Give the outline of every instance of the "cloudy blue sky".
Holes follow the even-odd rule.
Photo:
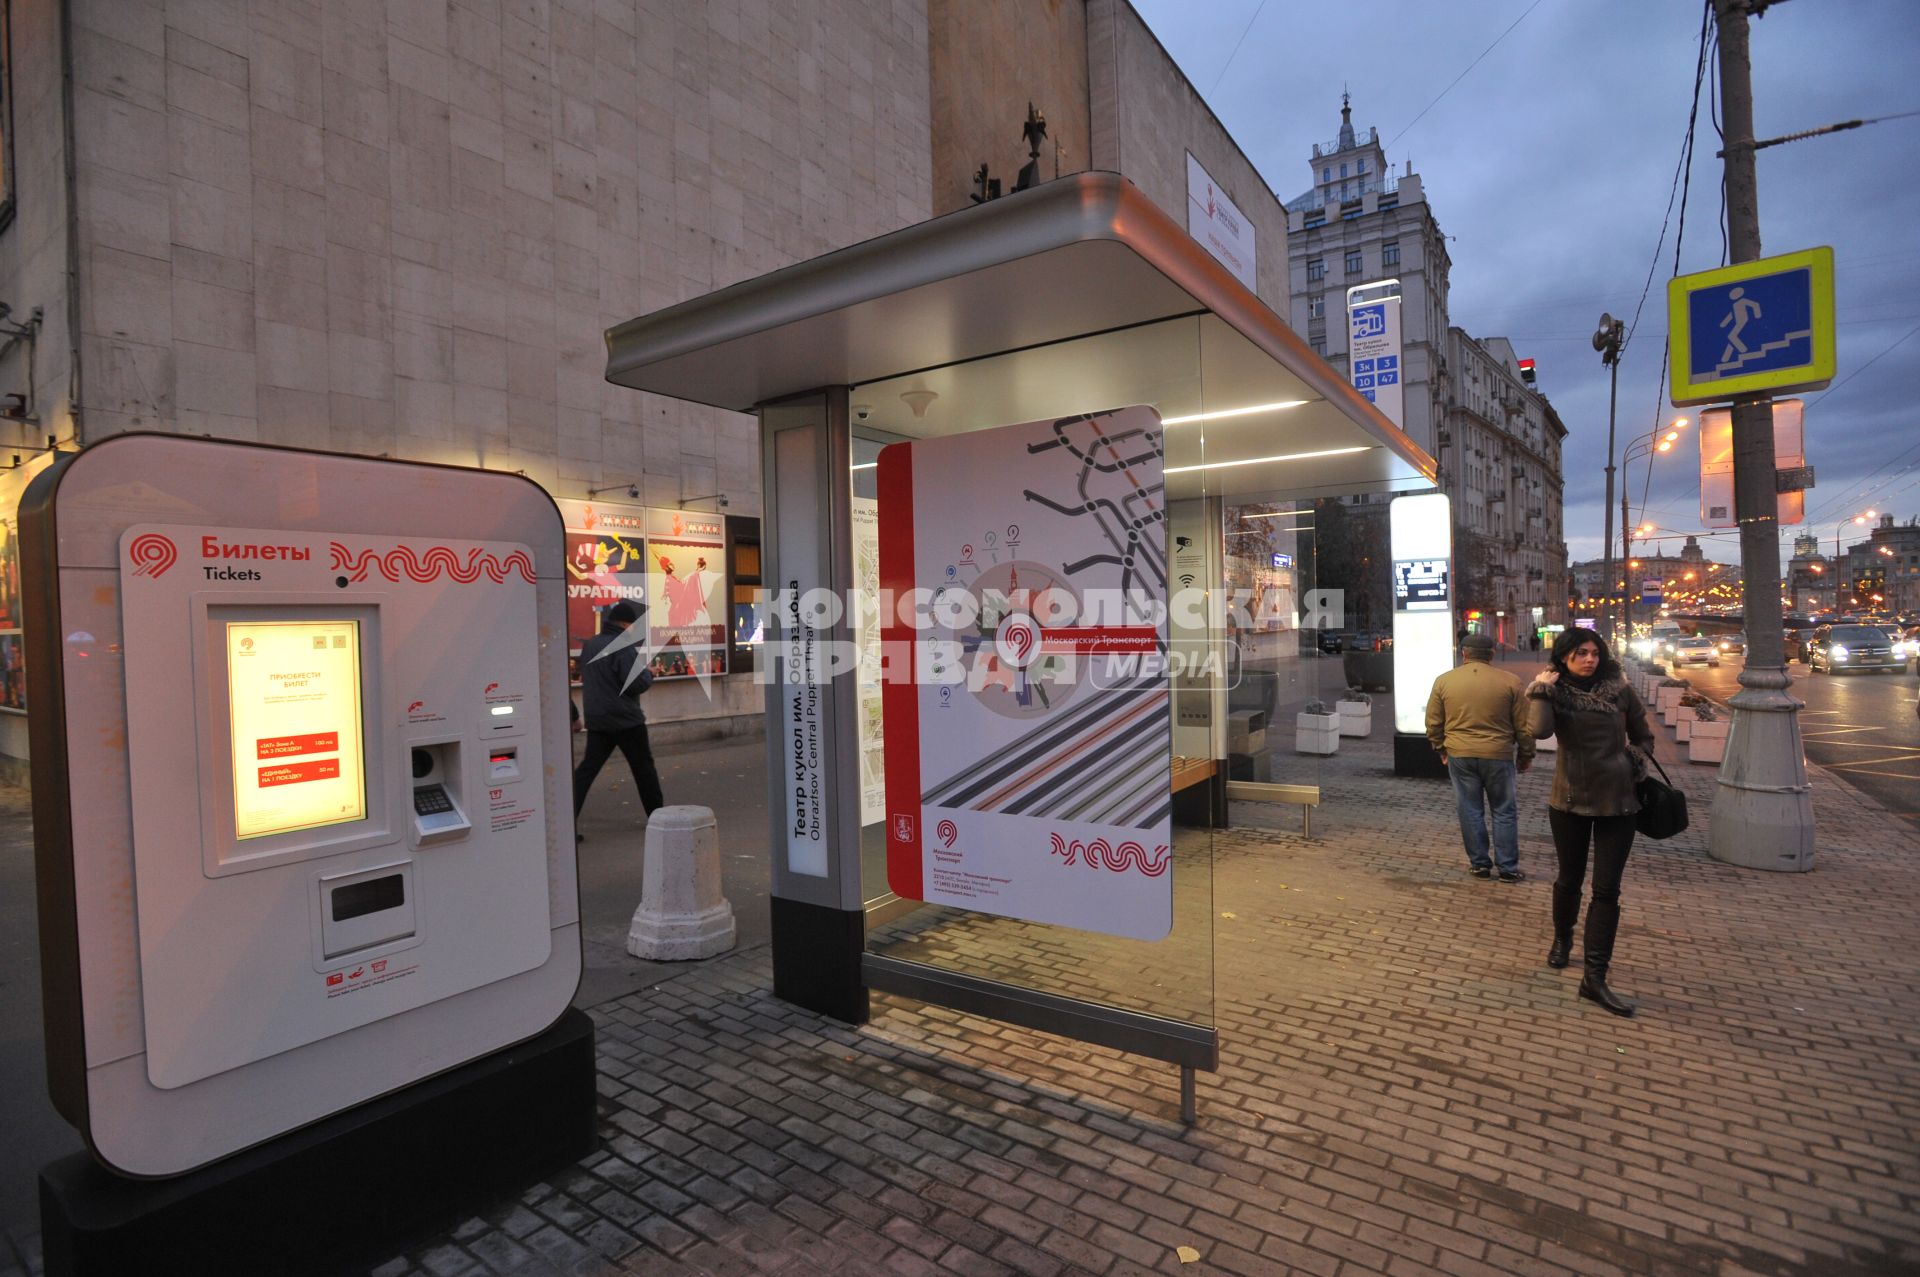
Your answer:
[[[1599,554],[1608,379],[1589,341],[1602,310],[1638,324],[1620,369],[1619,435],[1623,441],[1674,416],[1659,383],[1666,332],[1664,282],[1673,272],[1678,206],[1654,264],[1692,100],[1702,7],[1687,0],[1625,0],[1607,5],[1557,0],[1379,0],[1367,5],[1308,5],[1292,0],[1132,0],[1141,14],[1283,201],[1310,186],[1309,148],[1336,133],[1341,89],[1352,91],[1356,127],[1377,127],[1396,171],[1410,158],[1450,245],[1452,322],[1479,336],[1504,335],[1539,362],[1540,384],[1566,422],[1566,536],[1576,560]],[[1758,152],[1763,248],[1769,255],[1827,243],[1836,249],[1839,374],[1828,392],[1808,396],[1808,456],[1819,472],[1808,524],[1831,550],[1835,522],[1873,505],[1904,520],[1920,514],[1920,416],[1911,405],[1920,376],[1920,115]],[[1751,24],[1756,133],[1763,139],[1846,120],[1920,111],[1920,6],[1909,0],[1783,0]],[[1679,267],[1686,273],[1722,264],[1720,159],[1709,102],[1703,87]],[[1652,475],[1646,518],[1674,531],[1699,530],[1697,455],[1691,449],[1662,458]],[[1738,538],[1730,532],[1706,542],[1713,557],[1736,563]],[[1647,471],[1637,462],[1631,477],[1636,522]]]

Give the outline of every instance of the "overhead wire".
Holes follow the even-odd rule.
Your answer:
[[[1872,490],[1871,483],[1875,477],[1897,462],[1920,448],[1920,442],[1916,442],[1886,461],[1865,476],[1857,488],[1852,488],[1822,504],[1821,511],[1825,512],[1852,503],[1856,492],[1862,498]],[[1808,410],[1830,396],[1885,356],[1920,332],[1920,325],[1915,325],[1885,348],[1807,404]]]
[[[1678,274],[1678,242],[1684,232],[1686,193],[1690,186],[1690,172],[1701,87],[1705,74],[1712,11],[1710,2],[1703,5],[1702,27],[1699,41],[1692,101],[1680,156],[1670,188],[1669,199],[1646,280],[1631,323],[1621,343],[1621,353],[1629,346],[1640,321],[1664,248],[1667,228],[1672,218],[1677,197],[1680,209],[1679,229],[1676,233],[1676,255],[1675,274]]]
[[[1693,97],[1676,177],[1679,208],[1679,217],[1674,236],[1673,275],[1679,275],[1684,236],[1687,200],[1690,193],[1690,178],[1701,86],[1707,77],[1708,56],[1713,30],[1711,1],[1703,3],[1701,31],[1699,36]],[[1662,231],[1633,322],[1622,345],[1624,350],[1639,322],[1664,245],[1666,223],[1663,219]],[[1662,343],[1662,359],[1656,383],[1656,397],[1651,419],[1657,422],[1662,414],[1670,354],[1668,343]],[[1643,484],[1642,507],[1644,512],[1649,496],[1656,453],[1650,451],[1646,459],[1646,478]],[[1671,192],[1667,213],[1672,214],[1674,196]],[[1623,484],[1629,481],[1623,473]]]
[[[1389,141],[1385,149],[1390,150],[1394,144],[1408,132],[1506,38],[1516,28],[1539,6],[1542,0],[1535,1],[1517,18],[1418,114]]]
[[[1250,31],[1266,4],[1266,0],[1260,0],[1229,56],[1206,95],[1209,99],[1216,90],[1232,64]]]

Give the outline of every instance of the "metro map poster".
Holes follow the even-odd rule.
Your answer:
[[[929,601],[918,616],[887,613],[884,636],[891,665],[911,650],[911,679],[895,667],[883,687],[888,884],[901,897],[1147,940],[1165,938],[1172,925],[1171,720],[1167,665],[1167,520],[1161,421],[1151,408],[1137,407],[888,446],[878,467],[880,584],[896,601],[921,588]]]

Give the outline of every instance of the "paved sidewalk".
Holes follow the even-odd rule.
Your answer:
[[[860,1030],[825,1021],[774,1000],[763,946],[697,965],[593,1009],[600,1031],[603,1149],[570,1172],[495,1204],[375,1269],[383,1277],[494,1272],[777,1274],[954,1273],[1822,1274],[1920,1272],[1920,949],[1911,901],[1920,893],[1920,841],[1849,787],[1817,776],[1821,844],[1814,874],[1774,876],[1708,861],[1702,824],[1667,843],[1640,843],[1627,872],[1615,984],[1642,1002],[1640,1017],[1622,1022],[1573,997],[1578,972],[1544,967],[1552,853],[1543,809],[1550,758],[1521,782],[1524,884],[1468,878],[1445,784],[1392,778],[1381,706],[1373,740],[1351,743],[1321,770],[1325,800],[1305,841],[1293,809],[1234,808],[1249,826],[1213,838],[1212,958],[1223,1067],[1200,1077],[1198,1126],[1178,1125],[1177,1072],[1166,1066],[883,996]],[[1704,822],[1713,769],[1669,765]],[[954,927],[955,949],[995,943],[993,926]],[[1067,968],[1083,957],[1057,942],[1049,958]]]

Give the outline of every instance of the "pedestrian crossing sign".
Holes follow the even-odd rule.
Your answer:
[[[1831,246],[1826,246],[1673,278],[1668,284],[1671,399],[1675,406],[1728,401],[1749,393],[1818,390],[1830,383],[1835,371],[1833,256]]]

